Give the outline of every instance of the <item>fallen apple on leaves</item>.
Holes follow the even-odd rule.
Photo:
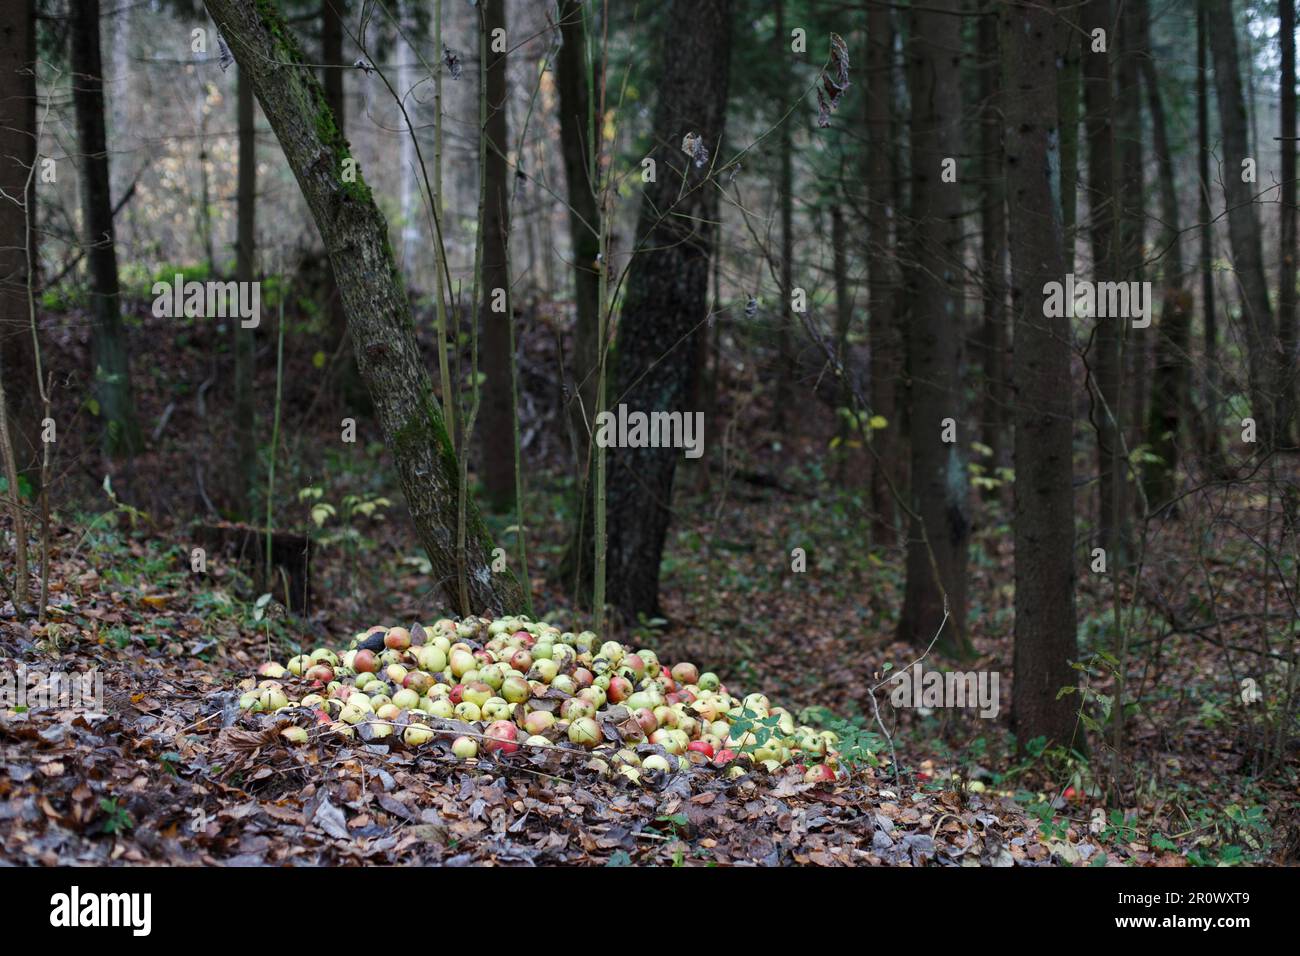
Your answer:
[[[495,620],[473,617],[455,621],[443,617],[431,626],[375,626],[357,634],[341,655],[323,646],[282,663],[270,660],[257,667],[257,678],[241,684],[240,709],[256,713],[313,714],[331,729],[324,739],[353,735],[355,727],[364,739],[382,738],[397,729],[408,747],[423,749],[439,739],[437,720],[455,719],[478,725],[479,735],[461,734],[451,742],[451,754],[465,760],[485,754],[498,759],[543,748],[595,751],[586,766],[637,784],[642,781],[638,768],[667,772],[694,767],[736,778],[760,768],[772,772],[793,765],[808,783],[825,784],[837,781],[837,735],[802,724],[762,693],[732,694],[713,671],[702,672],[693,662],[663,663],[652,650],[599,640],[593,632],[562,632],[552,624],[509,616]],[[291,725],[280,732],[286,742],[306,743],[307,729]],[[648,741],[657,751],[640,757],[632,748]]]

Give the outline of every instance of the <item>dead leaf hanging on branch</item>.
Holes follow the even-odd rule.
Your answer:
[[[849,57],[846,43],[837,33],[830,33],[830,59],[820,75],[820,84],[817,90],[818,104],[818,126],[823,129],[830,125],[830,114],[836,110],[843,95],[850,85],[849,76]]]
[[[683,138],[681,146],[682,151],[692,158],[697,168],[703,167],[710,157],[702,137],[693,132],[688,132]]]

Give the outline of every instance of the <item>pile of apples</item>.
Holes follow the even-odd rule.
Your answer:
[[[457,621],[442,618],[430,627],[375,627],[356,635],[342,656],[326,648],[258,667],[259,681],[239,698],[243,710],[268,713],[307,707],[322,730],[372,740],[400,732],[406,745],[420,748],[440,735],[431,720],[455,719],[483,729],[455,737],[451,749],[458,758],[473,759],[484,753],[505,757],[525,749],[570,745],[592,752],[600,770],[639,782],[642,771],[672,772],[683,763],[712,764],[734,777],[760,766],[770,772],[787,765],[801,766],[808,782],[831,782],[837,777],[836,734],[797,724],[790,713],[759,693],[735,697],[713,672],[701,672],[690,662],[664,666],[653,651],[598,639],[594,632],[562,632],[556,626],[519,616],[490,620],[472,617]],[[293,725],[281,732],[292,742],[308,741],[308,730]],[[638,743],[659,745],[646,756],[637,753]]]

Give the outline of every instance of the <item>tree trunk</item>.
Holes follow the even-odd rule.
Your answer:
[[[36,161],[35,17],[34,0],[21,0],[13,5],[16,15],[0,23],[0,129],[4,129],[5,145],[0,151],[0,188],[5,198],[0,201],[0,375],[8,391],[9,426],[18,473],[27,479],[34,492],[39,489],[42,452],[40,421],[42,417],[29,306],[29,260],[36,264],[36,177],[31,169]]]
[[[1213,59],[1223,148],[1223,186],[1226,199],[1229,234],[1235,272],[1241,291],[1243,319],[1246,335],[1251,411],[1257,425],[1257,434],[1265,449],[1271,449],[1283,431],[1279,418],[1275,390],[1279,383],[1274,348],[1274,324],[1264,268],[1260,225],[1254,197],[1259,186],[1242,180],[1242,160],[1255,155],[1249,150],[1246,110],[1237,56],[1236,31],[1231,0],[1208,0],[1207,26]]]
[[[1201,282],[1203,321],[1203,390],[1204,412],[1201,447],[1209,471],[1216,476],[1224,472],[1224,463],[1220,433],[1222,424],[1220,419],[1217,316],[1213,266],[1213,231],[1209,226],[1212,215],[1209,190],[1211,182],[1209,164],[1211,146],[1209,121],[1207,0],[1198,0],[1197,17],[1197,65],[1196,98],[1198,148],[1198,177],[1199,267]]]
[[[1297,325],[1297,191],[1296,187],[1297,155],[1297,115],[1295,53],[1296,0],[1278,0],[1280,26],[1279,33],[1281,48],[1280,149],[1282,166],[1279,198],[1281,223],[1279,278],[1278,333],[1282,349],[1282,378],[1279,386],[1280,416],[1283,422],[1290,421],[1296,407],[1297,391],[1297,368],[1300,364],[1300,355],[1297,346],[1300,329]]]
[[[1114,113],[1119,166],[1116,193],[1118,224],[1117,280],[1144,281],[1145,214],[1143,140],[1140,79],[1141,29],[1136,0],[1120,0],[1115,7],[1119,22],[1114,25],[1118,49],[1115,64],[1116,87]],[[1120,426],[1129,451],[1143,443],[1146,391],[1138,385],[1149,381],[1150,331],[1130,333],[1129,322],[1112,318],[1107,320],[1120,340]],[[1127,456],[1120,462],[1119,512],[1115,522],[1122,561],[1133,553],[1133,509],[1137,501],[1130,480]]]
[[[595,149],[586,58],[587,36],[584,21],[584,0],[562,0],[560,11],[561,46],[555,63],[560,109],[561,146],[566,178],[570,239],[573,261],[575,318],[574,351],[572,358],[573,393],[568,396],[571,426],[576,439],[575,455],[579,476],[586,474],[591,425],[596,405],[599,274],[596,261],[599,253],[598,216],[593,158]]]
[[[1108,46],[1113,38],[1110,0],[1093,0],[1081,9],[1081,25],[1089,45],[1083,60],[1085,116],[1088,162],[1089,235],[1095,281],[1119,281],[1116,232],[1118,213],[1115,179],[1115,146],[1112,128],[1113,100],[1109,52],[1092,51],[1092,32],[1104,28]],[[1089,395],[1092,422],[1096,432],[1099,476],[1098,544],[1116,558],[1122,538],[1116,524],[1128,514],[1120,501],[1125,486],[1124,473],[1125,462],[1117,423],[1120,416],[1121,332],[1122,318],[1094,318],[1093,343],[1088,355],[1096,395]]]
[[[773,402],[773,427],[778,434],[784,434],[787,409],[793,401],[794,359],[792,348],[792,333],[795,321],[792,311],[793,265],[793,142],[792,129],[795,113],[779,122],[777,148],[779,159],[779,174],[777,186],[780,205],[781,241],[779,262],[780,271],[777,386]],[[775,26],[774,63],[788,63],[788,34],[786,29],[784,0],[775,0]],[[784,83],[785,71],[779,71],[780,84],[775,98],[778,112],[784,112],[787,95]]]
[[[674,0],[668,13],[653,125],[657,181],[645,184],[633,260],[618,331],[613,394],[632,411],[690,412],[683,405],[691,392],[696,336],[706,334],[709,259],[719,186],[707,180],[722,152],[730,54],[731,0]],[[610,448],[608,459],[608,599],[627,620],[658,614],[659,571],[670,515],[674,475],[681,448]],[[679,148],[688,132],[701,137],[710,159],[700,166]]]
[[[1190,340],[1191,299],[1184,287],[1184,262],[1182,254],[1179,205],[1163,100],[1151,48],[1148,0],[1132,0],[1137,4],[1141,31],[1140,39],[1142,80],[1146,90],[1159,176],[1159,194],[1163,234],[1161,238],[1163,291],[1149,409],[1148,438],[1152,451],[1161,461],[1145,468],[1144,483],[1148,507],[1158,508],[1173,497],[1179,458],[1179,435],[1181,422],[1189,401],[1189,374],[1188,351]]]
[[[344,19],[348,0],[321,0],[320,13],[321,35],[321,78],[326,103],[332,114],[337,128],[346,143],[346,121],[344,75]],[[326,320],[328,324],[329,354],[338,353],[337,363],[332,371],[341,393],[349,403],[362,396],[353,346],[348,339],[348,321],[338,279],[333,268],[329,266],[326,287]]]
[[[994,3],[987,3],[978,23],[980,120],[981,205],[980,209],[981,247],[982,324],[980,342],[984,390],[982,406],[982,442],[994,451],[988,463],[991,468],[1010,467],[1010,450],[1007,446],[1008,407],[1006,358],[1009,352],[1006,305],[1007,234],[1000,61]],[[985,495],[991,499],[1003,497],[995,487]],[[1073,209],[1073,201],[1067,202],[1063,191],[1062,200],[1063,210]],[[1077,100],[1077,84],[1073,93]]]
[[[1060,689],[1075,685],[1076,636],[1072,451],[1073,410],[1070,386],[1070,321],[1068,316],[1044,317],[1044,284],[1062,279],[1065,262],[1056,195],[1056,117],[1054,32],[1058,5],[1055,1],[1001,4],[1006,114],[1005,142],[1009,196],[1009,225],[1015,348],[1013,358],[1015,425],[1015,617],[1012,725],[1021,746],[1040,737],[1050,744],[1068,745],[1074,742],[1077,696],[1059,696]]]
[[[509,179],[506,157],[509,148],[507,121],[508,94],[506,53],[493,50],[495,30],[506,30],[505,0],[483,0],[482,25],[486,38],[486,126],[480,138],[480,148],[486,151],[483,163],[485,179],[482,264],[483,292],[480,306],[482,370],[485,374],[485,393],[481,416],[483,478],[488,506],[502,513],[512,509],[515,497],[514,447],[510,438],[514,433],[514,412],[512,392],[512,317],[508,248],[510,227],[509,206]]]
[[[221,29],[242,71],[247,70],[259,102],[296,177],[331,258],[356,348],[357,363],[393,460],[419,538],[433,566],[432,579],[442,589],[450,607],[461,614],[523,610],[524,600],[518,583],[509,571],[494,573],[490,568],[491,540],[473,503],[467,513],[467,545],[464,553],[456,551],[458,481],[457,462],[416,341],[410,305],[388,241],[387,225],[357,167],[355,183],[342,178],[349,149],[326,104],[322,87],[310,71],[296,39],[271,6],[256,0],[205,0],[209,13]],[[469,605],[461,601],[459,577],[464,575]]]
[[[108,157],[105,132],[103,85],[99,38],[100,0],[86,0],[70,5],[70,28],[73,95],[82,165],[80,178],[84,237],[91,280],[93,382],[100,416],[104,424],[103,446],[107,456],[129,458],[142,447],[142,437],[137,422],[131,384],[129,360],[121,316]]]
[[[901,426],[897,412],[897,381],[901,372],[901,336],[894,312],[898,273],[891,227],[896,209],[891,137],[891,105],[893,101],[893,33],[890,10],[884,6],[872,3],[867,9],[867,88],[866,103],[868,275],[871,413],[885,419],[885,428],[871,430],[876,452],[871,481],[872,520],[871,541],[877,547],[892,547],[897,541],[897,505],[888,481],[901,481],[898,466],[898,438]]]
[[[238,153],[236,279],[243,283],[257,281],[255,259],[256,169],[255,106],[252,86],[243,69],[238,68],[237,75]],[[238,476],[237,500],[240,514],[251,518],[257,469],[255,410],[253,387],[255,372],[255,329],[246,329],[237,321],[231,323],[235,340],[234,354],[235,426],[239,460],[236,465]]]
[[[943,0],[913,11],[912,48],[912,154],[914,242],[918,262],[914,308],[908,339],[912,402],[911,433],[912,478],[910,501],[914,516],[909,533],[904,604],[898,631],[900,639],[926,648],[939,630],[946,609],[951,615],[937,646],[960,657],[971,653],[966,627],[967,550],[970,531],[966,450],[968,446],[961,381],[963,341],[962,326],[961,195],[959,182],[942,180],[943,164],[961,155],[961,107],[960,84],[961,24],[959,0]],[[951,426],[956,436],[943,435]]]
[[[1077,206],[1079,127],[1081,68],[1081,52],[1088,40],[1079,36],[1079,11],[1077,6],[1071,5],[1061,10],[1061,22],[1058,28],[1058,40],[1061,57],[1057,92],[1061,143],[1061,201],[1065,263],[1067,272],[1073,271],[1074,244]]]

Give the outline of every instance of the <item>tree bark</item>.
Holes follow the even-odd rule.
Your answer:
[[[494,573],[490,567],[492,542],[472,501],[467,512],[467,547],[462,554],[456,550],[458,479],[457,462],[416,341],[410,305],[389,243],[386,224],[357,166],[354,182],[343,177],[351,155],[326,103],[322,87],[310,71],[298,43],[272,5],[258,0],[206,0],[207,10],[224,35],[242,71],[247,70],[260,105],[277,136],[323,238],[336,275],[354,342],[358,368],[393,459],[416,531],[433,567],[432,578],[456,613],[521,611],[525,603],[518,583],[509,571]],[[462,573],[467,581],[468,606],[462,604],[458,579]]]
[[[119,289],[104,116],[103,80],[100,49],[100,0],[85,0],[70,6],[70,30],[73,95],[82,165],[80,179],[84,237],[91,280],[93,382],[103,424],[103,447],[109,458],[130,457],[142,448],[142,437],[137,422],[130,376],[130,365],[120,311]]]
[[[1113,278],[1128,281],[1144,281],[1145,231],[1144,157],[1140,75],[1141,29],[1136,0],[1118,0],[1115,8],[1117,17],[1114,115],[1119,168],[1115,195],[1118,220],[1117,274]],[[1120,341],[1120,425],[1129,451],[1143,443],[1146,391],[1137,384],[1150,381],[1149,364],[1152,336],[1149,331],[1130,332],[1127,320],[1107,319]],[[1121,447],[1120,475],[1123,484],[1117,485],[1119,514],[1114,523],[1122,562],[1133,554],[1133,512],[1137,497],[1130,482],[1129,463]]]
[[[252,85],[242,68],[238,68],[237,82],[238,148],[236,278],[241,282],[257,281],[255,262],[256,168],[255,109]],[[235,428],[239,460],[236,464],[238,477],[237,500],[241,515],[251,518],[257,469],[254,386],[255,370],[255,329],[243,327],[240,321],[232,324],[235,341],[234,352]]]
[[[1109,50],[1113,37],[1110,0],[1093,0],[1081,9],[1081,23],[1088,45],[1083,58],[1084,92],[1088,171],[1089,231],[1094,281],[1119,281],[1115,145],[1112,124],[1114,110]],[[1118,424],[1121,417],[1120,396],[1122,318],[1094,318],[1093,342],[1088,359],[1097,395],[1089,395],[1092,422],[1096,433],[1098,470],[1100,474],[1098,508],[1098,544],[1116,559],[1124,536],[1117,530],[1127,513],[1121,499],[1125,485],[1125,462]],[[1107,52],[1092,50],[1092,33],[1100,28],[1106,31]]]
[[[1198,176],[1199,268],[1201,283],[1203,322],[1203,395],[1204,409],[1201,448],[1211,474],[1218,475],[1224,472],[1220,418],[1217,315],[1213,265],[1213,231],[1209,226],[1211,221],[1210,184],[1210,128],[1209,124],[1207,0],[1198,0],[1197,15],[1197,63],[1196,100],[1198,148]]]
[[[1070,318],[1052,318],[1044,316],[1044,283],[1062,280],[1065,261],[1054,179],[1058,175],[1054,48],[1057,2],[1008,2],[1000,5],[1007,111],[1005,137],[1014,331],[1013,381],[1015,416],[1015,617],[1012,725],[1021,746],[1038,737],[1058,746],[1074,743],[1077,696],[1058,694],[1062,688],[1076,685],[1071,663],[1077,652],[1076,635],[1072,453],[1073,410],[1070,386]]]
[[[901,337],[895,314],[898,275],[895,240],[890,234],[896,211],[891,134],[893,91],[893,33],[890,9],[874,3],[867,9],[867,90],[866,101],[868,274],[871,413],[884,419],[886,426],[871,433],[876,452],[872,470],[871,498],[872,508],[871,540],[874,545],[892,547],[897,541],[897,505],[888,481],[901,481],[898,465],[898,437],[901,427],[897,406],[898,379],[901,373]]]
[[[982,399],[982,441],[992,452],[990,467],[1011,467],[1010,450],[1007,446],[1008,403],[1006,358],[1009,352],[1006,306],[1007,235],[1001,73],[995,4],[986,4],[978,25],[979,62],[981,197],[980,215],[981,245],[982,326],[979,338],[984,388]],[[1062,211],[1073,210],[1073,200],[1067,201],[1063,189]],[[986,498],[1004,497],[996,487],[986,494]],[[1078,97],[1077,76],[1073,96]]]
[[[1147,434],[1152,451],[1160,460],[1144,469],[1144,486],[1149,507],[1158,508],[1173,497],[1179,460],[1179,436],[1182,420],[1189,402],[1189,374],[1188,351],[1190,340],[1191,298],[1185,289],[1178,196],[1163,100],[1151,48],[1149,7],[1146,0],[1131,0],[1137,4],[1140,25],[1141,73],[1147,97],[1159,175],[1159,196],[1163,231],[1160,248],[1164,254],[1162,265],[1162,305],[1156,345]]]
[[[586,58],[587,41],[582,0],[562,0],[559,11],[562,45],[555,61],[560,110],[561,147],[566,179],[570,241],[573,258],[575,326],[572,366],[573,393],[568,396],[571,426],[576,437],[575,457],[579,475],[586,475],[591,424],[596,405],[599,274],[596,261],[599,253],[598,216],[593,158],[595,154]]]
[[[1295,52],[1296,0],[1278,0],[1280,26],[1279,35],[1281,46],[1280,148],[1282,169],[1280,179],[1280,245],[1278,317],[1278,333],[1282,349],[1281,380],[1279,386],[1280,416],[1283,422],[1291,421],[1296,406],[1297,392],[1297,367],[1300,363],[1300,353],[1297,349],[1300,332],[1297,322],[1297,195],[1296,182],[1297,160],[1297,114]]]
[[[1254,156],[1248,145],[1247,118],[1237,55],[1236,30],[1231,0],[1208,0],[1207,25],[1213,61],[1223,147],[1223,187],[1227,205],[1228,229],[1236,278],[1240,286],[1247,351],[1252,416],[1256,419],[1258,437],[1265,450],[1273,448],[1282,431],[1276,400],[1279,379],[1274,342],[1274,326],[1264,267],[1260,224],[1255,203],[1256,184],[1242,181],[1242,160]]]
[[[510,439],[515,429],[512,384],[512,314],[508,248],[510,227],[509,200],[507,99],[508,91],[506,53],[492,51],[494,31],[506,29],[505,0],[482,0],[482,25],[486,38],[487,60],[485,66],[486,124],[480,140],[485,178],[482,264],[483,296],[480,306],[482,369],[486,376],[480,429],[484,486],[488,506],[500,512],[510,511],[515,501],[514,446]]]
[[[792,404],[795,360],[792,350],[792,335],[795,318],[792,311],[791,296],[793,285],[793,142],[792,129],[795,114],[779,122],[777,150],[779,159],[778,192],[780,207],[781,241],[779,262],[780,280],[777,339],[778,349],[777,385],[773,401],[773,428],[779,434],[785,433],[786,409]],[[774,58],[777,63],[788,62],[788,34],[786,29],[784,0],[775,0],[775,29]],[[785,71],[778,71],[781,81],[775,96],[778,112],[784,111],[787,94],[784,83]]]
[[[321,78],[325,101],[333,116],[336,127],[345,140],[346,120],[344,75],[344,19],[348,0],[321,0],[320,13],[321,43]],[[360,398],[361,391],[353,345],[348,339],[348,323],[338,279],[331,265],[328,270],[325,312],[329,330],[329,354],[338,353],[337,363],[332,371],[340,391],[348,402]]]
[[[918,265],[908,349],[912,389],[910,502],[913,513],[908,542],[905,598],[898,629],[899,638],[921,647],[928,646],[940,627],[946,607],[951,615],[937,646],[959,656],[971,653],[966,628],[967,549],[970,531],[966,450],[968,446],[961,381],[964,336],[962,330],[961,187],[957,181],[942,181],[944,163],[961,155],[961,106],[960,85],[961,21],[959,0],[939,0],[912,12],[912,155],[914,242]],[[956,423],[955,441],[944,441],[945,421]]]
[[[42,451],[40,421],[42,417],[29,306],[29,262],[36,264],[36,180],[32,168],[36,161],[35,13],[33,0],[21,0],[13,5],[16,15],[0,23],[0,129],[4,130],[5,144],[0,151],[0,189],[6,198],[0,201],[0,375],[8,391],[9,428],[19,475],[25,477],[35,493],[39,488]]]
[[[626,403],[630,411],[690,412],[682,406],[691,392],[696,336],[706,334],[709,259],[718,201],[718,186],[707,181],[722,153],[728,83],[732,3],[728,0],[672,0],[662,52],[663,63],[653,124],[657,181],[645,184],[631,271],[618,328],[612,401]],[[608,599],[627,620],[659,614],[659,572],[668,525],[676,464],[683,450],[673,448],[610,448],[608,459]],[[688,132],[702,138],[710,159],[699,166],[679,148]]]

